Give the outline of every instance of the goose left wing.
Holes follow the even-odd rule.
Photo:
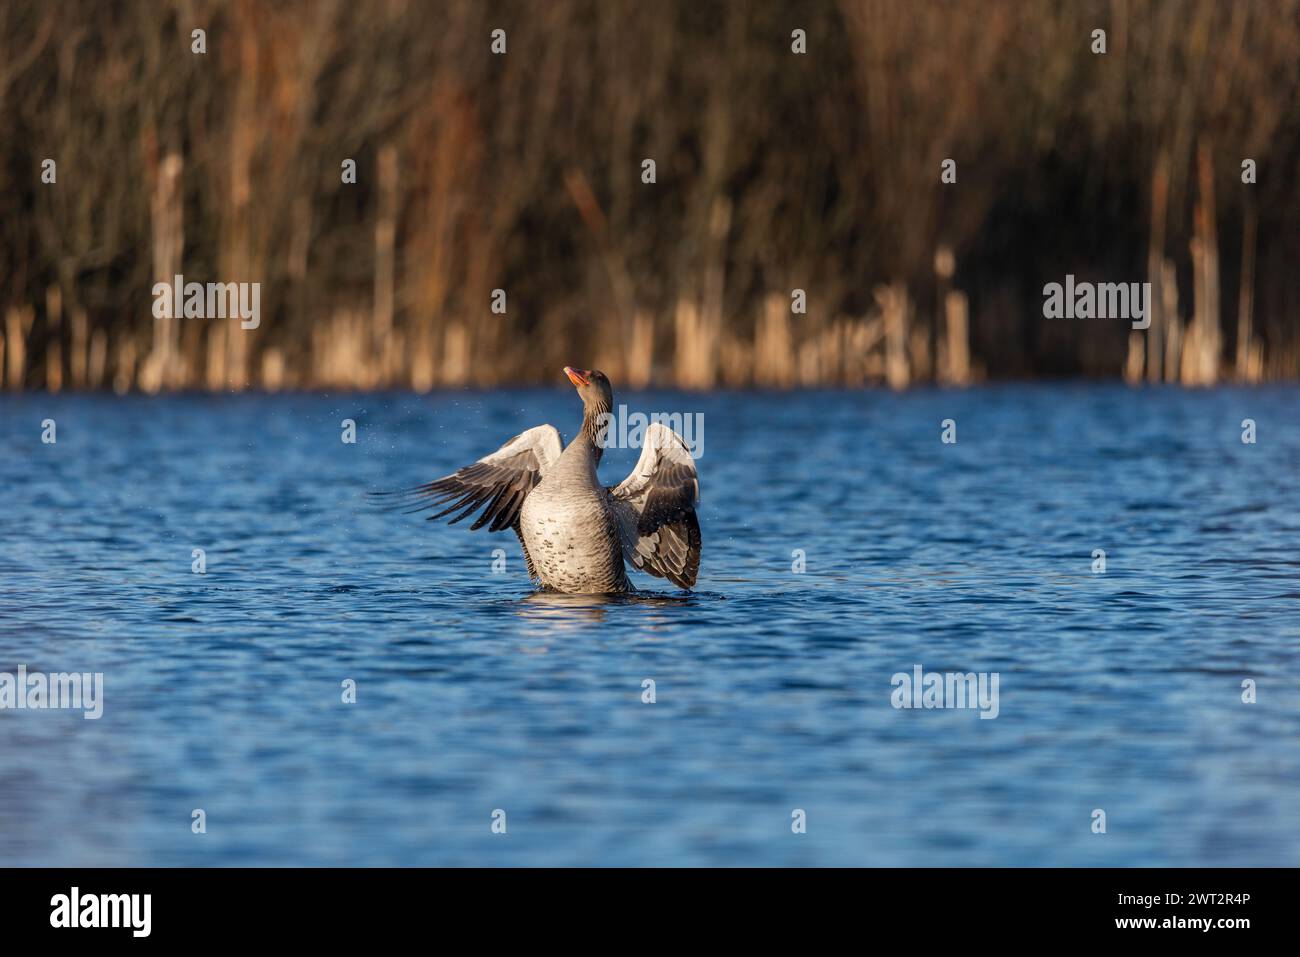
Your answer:
[[[699,499],[699,485],[694,460],[682,437],[657,421],[648,427],[638,464],[623,482],[608,490],[618,523],[625,558],[634,568],[668,580],[682,588],[690,588],[696,582],[701,554],[701,533],[695,509]]]
[[[494,532],[516,527],[524,500],[559,457],[563,446],[558,432],[552,425],[540,425],[517,435],[494,452],[447,476],[419,486],[391,493],[372,493],[389,497],[392,505],[409,513],[442,507],[427,519],[434,520],[458,511],[449,524],[455,524],[482,508],[482,513],[470,527],[474,531],[486,525]]]

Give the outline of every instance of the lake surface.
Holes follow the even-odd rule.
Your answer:
[[[67,710],[0,710],[0,863],[27,865],[1300,865],[1300,390],[1133,391],[1113,386],[1029,385],[954,392],[618,393],[631,410],[703,413],[703,564],[694,594],[636,575],[646,594],[618,601],[533,594],[515,538],[372,509],[364,493],[427,481],[468,463],[528,426],[550,421],[571,437],[579,408],[571,389],[423,395],[174,397],[0,396],[0,672],[103,672],[103,717]],[[924,671],[999,673],[998,717],[970,709],[895,709],[892,675]],[[608,485],[624,478],[637,452],[611,450],[600,470]],[[341,442],[342,419],[357,421],[357,443]],[[1242,444],[1244,418],[1256,420],[1258,443]],[[41,443],[42,420],[55,419],[57,443]],[[957,444],[940,441],[946,418],[956,420]],[[1106,572],[1093,573],[1093,549],[1105,549]],[[206,574],[193,572],[193,549],[205,550]],[[356,681],[356,703],[342,703],[344,680]],[[206,833],[192,833],[193,810],[205,811]],[[795,809],[806,814],[806,834],[791,833]],[[1106,812],[1106,834],[1092,833],[1095,809]],[[1243,680],[1255,681],[1257,702],[1243,703]],[[506,834],[492,833],[495,810],[505,811]]]

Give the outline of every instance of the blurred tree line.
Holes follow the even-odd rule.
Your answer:
[[[1300,269],[1300,3],[1205,0],[812,0],[802,3],[701,0],[278,0],[8,0],[0,9],[0,379],[8,388],[376,388],[553,381],[564,363],[602,367],[619,384],[673,383],[689,387],[944,382],[1038,375],[1126,376],[1130,381],[1252,381],[1300,376]],[[1042,287],[1071,273],[1081,282],[1153,282],[1154,324],[1141,333],[1122,320],[1045,320]],[[152,286],[178,273],[196,282],[261,282],[261,325],[248,331],[232,320],[154,317]],[[1255,161],[1257,182],[1242,183],[1243,160]],[[44,160],[55,160],[56,182],[42,182]],[[944,160],[954,159],[955,182],[940,181]],[[504,30],[505,53],[491,51],[495,29]]]

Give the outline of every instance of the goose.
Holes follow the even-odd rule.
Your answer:
[[[597,475],[613,404],[613,389],[604,372],[567,367],[563,370],[583,403],[583,419],[576,437],[566,446],[555,426],[545,424],[528,429],[485,456],[447,476],[397,493],[407,512],[441,509],[427,519],[436,520],[455,513],[451,525],[479,512],[470,529],[513,530],[520,540],[529,576],[546,591],[576,594],[614,594],[636,591],[627,574],[627,566],[689,590],[696,581],[701,555],[701,533],[695,509],[700,493],[694,459],[682,437],[659,421],[648,425],[636,468],[617,486],[603,487]]]

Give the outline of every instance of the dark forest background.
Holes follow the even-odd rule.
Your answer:
[[[619,385],[748,386],[966,383],[986,378],[1075,375],[1203,384],[1300,376],[1300,3],[1215,0],[815,0],[811,2],[372,0],[4,0],[0,13],[0,380],[8,389],[373,388],[554,381],[564,363],[602,367]],[[1135,333],[1124,320],[1044,320],[1042,286],[1070,274],[1093,282],[1153,282],[1153,328]],[[246,332],[234,320],[154,319],[151,286],[178,273],[192,281],[261,282],[261,327]],[[506,54],[492,54],[490,32],[506,30]],[[207,54],[191,53],[193,29],[205,29]],[[40,182],[44,159],[57,161],[57,183]],[[341,183],[343,160],[356,160],[357,183]],[[506,314],[491,311],[492,289],[506,291]],[[1242,183],[1242,160],[1257,163],[1257,183]],[[792,52],[793,30],[806,30],[807,54]],[[806,291],[807,313],[792,312],[792,290]],[[956,161],[956,184],[939,181],[947,158]],[[644,159],[656,161],[656,183],[641,182]],[[1093,30],[1106,30],[1106,54],[1093,53]]]

